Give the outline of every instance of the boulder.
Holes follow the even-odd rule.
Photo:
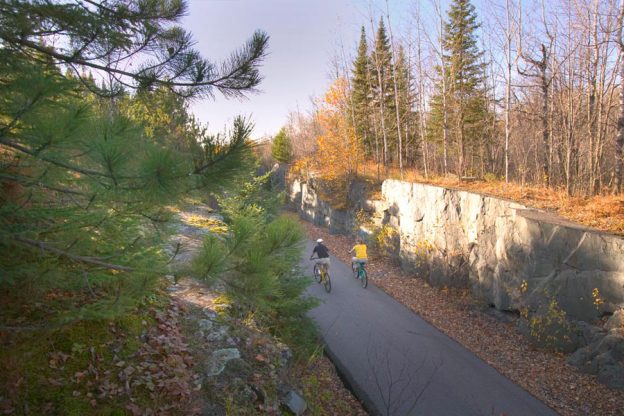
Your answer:
[[[592,374],[596,374],[600,382],[612,388],[624,389],[624,330],[612,330],[607,334],[596,339],[593,343],[578,350],[568,357],[567,362],[582,371]]]
[[[604,329],[590,324],[586,322],[582,321],[576,321],[575,324],[579,331],[579,345],[582,347],[592,344],[604,337],[608,333]]]
[[[207,365],[207,370],[206,374],[209,376],[215,376],[221,374],[229,361],[240,358],[240,353],[238,349],[234,348],[227,348],[214,351],[208,360]]]
[[[605,329],[610,330],[620,329],[624,329],[624,309],[620,309],[616,311],[615,311],[612,316],[608,319],[605,325]]]
[[[292,413],[297,416],[303,415],[303,414],[307,408],[307,404],[303,398],[299,394],[292,390],[290,390],[282,400],[282,404]]]
[[[212,329],[213,325],[213,324],[212,320],[206,319],[202,319],[198,321],[199,329],[203,331],[209,331]]]
[[[227,327],[223,326],[215,326],[211,328],[213,329],[205,332],[205,336],[206,340],[211,342],[215,342],[223,340],[227,337],[228,333]]]

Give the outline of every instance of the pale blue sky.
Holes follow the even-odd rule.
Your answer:
[[[311,108],[311,96],[322,96],[330,82],[331,58],[339,52],[342,43],[347,54],[355,53],[361,26],[364,25],[370,38],[369,7],[377,18],[385,11],[385,0],[189,0],[189,12],[182,22],[183,26],[192,33],[201,53],[210,60],[216,61],[226,58],[233,49],[241,45],[258,29],[266,31],[270,36],[269,55],[261,69],[264,79],[259,88],[260,92],[242,100],[225,98],[217,94],[215,100],[204,100],[195,102],[192,107],[193,113],[214,132],[221,131],[228,126],[236,115],[250,116],[255,123],[254,138],[275,134],[279,128],[285,124],[288,112],[298,108],[304,112]],[[415,4],[419,1],[426,7],[431,4],[427,0],[389,0],[392,23],[397,36],[410,22]]]
[[[193,112],[202,122],[209,123],[210,131],[221,131],[238,114],[251,116],[256,125],[254,137],[275,133],[285,122],[288,111],[298,107],[303,111],[310,108],[310,96],[323,94],[329,82],[329,60],[340,43],[341,35],[346,49],[350,50],[358,35],[359,19],[354,0],[287,1],[271,0],[191,0],[188,14],[182,22],[186,29],[192,32],[197,43],[197,47],[203,55],[212,60],[223,59],[236,47],[243,44],[257,28],[266,31],[270,36],[268,57],[261,69],[264,79],[259,88],[261,92],[242,100],[225,98],[217,94],[215,100],[203,100],[193,104]]]

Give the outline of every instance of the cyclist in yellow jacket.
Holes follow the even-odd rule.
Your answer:
[[[354,252],[356,256],[352,258],[352,262],[366,263],[367,261],[367,248],[366,244],[363,243],[362,239],[358,238],[356,241],[356,245],[348,252],[350,253]]]

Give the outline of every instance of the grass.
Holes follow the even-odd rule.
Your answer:
[[[208,230],[214,233],[221,234],[226,234],[228,231],[228,227],[224,222],[214,218],[208,218],[204,216],[198,215],[188,215],[182,220],[187,224],[194,227]]]

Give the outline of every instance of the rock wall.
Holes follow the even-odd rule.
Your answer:
[[[565,221],[551,214],[527,208],[517,203],[467,192],[427,185],[388,180],[383,183],[382,194],[389,213],[396,218],[400,237],[400,257],[404,267],[412,267],[433,283],[470,287],[473,293],[503,310],[516,310],[525,305],[535,309],[547,298],[554,298],[569,317],[589,321],[605,313],[612,313],[624,305],[624,239]]]
[[[351,233],[355,228],[356,212],[362,209],[367,212],[377,225],[387,225],[396,229],[399,239],[399,258],[404,269],[410,270],[437,286],[469,287],[474,295],[502,310],[537,309],[547,300],[556,299],[560,308],[572,319],[590,321],[606,313],[612,313],[624,306],[624,238],[592,230],[564,220],[546,212],[530,209],[518,203],[468,192],[429,185],[392,180],[383,181],[381,200],[366,200],[361,192],[354,192],[350,210],[336,210],[318,197],[313,181],[308,183],[295,180],[289,184],[291,202],[302,217],[335,233]]]
[[[397,256],[403,268],[411,271],[435,285],[469,288],[474,295],[501,310],[519,311],[528,319],[518,320],[519,329],[538,345],[574,353],[568,357],[568,362],[583,371],[597,375],[599,381],[615,388],[624,389],[624,255],[624,238],[593,230],[564,220],[549,213],[528,208],[518,203],[468,192],[393,180],[383,181],[381,200],[367,200],[362,189],[356,185],[350,193],[350,209],[336,210],[318,197],[313,180],[306,183],[295,180],[289,184],[290,202],[302,217],[335,233],[371,233],[371,229],[385,227],[393,230]],[[588,325],[605,314],[613,314],[604,326]],[[369,219],[368,224],[355,224],[361,210]]]
[[[315,189],[315,185],[314,181],[303,182],[296,179],[289,184],[289,199],[292,207],[299,213],[300,217],[317,225],[327,227],[331,233],[346,234],[351,232],[353,224],[353,211],[335,209],[328,203],[321,199]]]

